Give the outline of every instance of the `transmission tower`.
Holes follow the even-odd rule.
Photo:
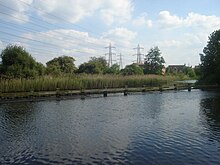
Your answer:
[[[110,44],[112,43],[110,43],[108,47],[104,47],[109,49],[109,52],[105,54],[108,55],[108,67],[111,67],[112,65],[112,60],[113,62],[112,57],[112,55],[115,55],[115,53],[112,53],[112,49],[116,47],[114,47]]]
[[[141,50],[145,49],[142,47],[140,47],[139,43],[138,46],[135,48],[133,49],[137,49],[137,53],[135,54],[137,57],[137,64],[142,64],[143,63],[142,60],[141,56],[145,54],[141,54]]]
[[[122,56],[122,54],[120,52],[119,59],[119,65],[120,69],[123,69]]]

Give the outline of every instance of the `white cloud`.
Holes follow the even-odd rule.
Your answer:
[[[37,0],[39,1],[34,1],[34,5],[41,10],[37,13],[46,20],[55,21],[62,21],[66,20],[70,22],[74,23],[78,22],[87,17],[94,15],[96,13],[100,13],[96,15],[99,15],[104,22],[105,24],[110,25],[115,22],[118,21],[119,23],[123,23],[131,18],[131,13],[133,9],[133,4],[132,6],[131,0],[104,0],[106,1],[98,0],[61,0],[63,1],[57,0]],[[62,20],[60,19],[58,18],[62,18]],[[56,17],[53,16],[56,15]],[[41,11],[46,11],[44,12]]]
[[[29,19],[29,17],[25,14],[29,11],[29,7],[25,4],[31,4],[32,2],[32,0],[22,0],[26,3],[22,3],[18,1],[13,0],[9,0],[5,1],[6,0],[0,0],[1,5],[0,6],[0,11],[3,13],[0,13],[0,18],[6,21],[10,20],[19,23],[24,23],[28,21]]]
[[[188,13],[188,15],[184,18],[179,17],[175,15],[171,15],[169,11],[161,11],[159,14],[159,24],[160,24],[162,28],[167,28],[186,27],[192,27],[205,30],[212,31],[218,28],[219,28],[220,22],[220,17],[214,16],[216,15],[209,16],[203,15],[196,13],[190,12],[192,13]]]
[[[196,27],[200,27],[208,29],[214,29],[219,28],[220,22],[220,17],[218,17],[214,15],[210,16],[202,15],[196,13],[190,12],[192,13],[189,13],[187,17],[183,20],[183,24],[190,27],[194,26]]]
[[[103,6],[101,10],[100,11],[101,17],[103,20],[107,25],[111,25],[112,23],[117,22],[122,23],[127,21],[131,19],[131,14],[133,10],[133,5],[131,1],[132,0],[106,0],[104,1],[103,2]]]
[[[37,12],[39,16],[43,18],[44,20],[49,21],[54,23],[59,22],[64,22],[69,21],[67,22],[75,23],[93,15],[98,16],[103,20],[105,24],[110,25],[115,22],[123,23],[131,19],[131,14],[133,10],[133,4],[131,0],[104,0],[106,1],[100,0],[61,0],[24,0],[20,1],[10,0],[4,1],[6,0],[0,0],[1,4],[0,11],[12,16],[8,16],[4,14],[0,14],[0,17],[5,19],[5,18],[21,23],[27,22],[29,19],[29,14],[31,14],[30,10]],[[29,5],[34,6],[33,10]],[[4,5],[8,7],[4,7]]]
[[[170,11],[161,11],[159,14],[159,23],[160,23],[162,27],[169,27],[167,28],[172,27],[176,27],[180,25],[182,25],[183,20],[177,16],[176,15],[172,15],[168,12]]]
[[[181,41],[173,40],[162,40],[164,41],[159,41],[155,42],[157,46],[158,45],[160,47],[178,47],[182,44]]]
[[[39,1],[34,1],[33,5],[38,8],[39,8],[38,13],[40,16],[47,20],[53,21],[57,21],[61,22],[65,20],[73,23],[77,22],[85,18],[86,17],[93,15],[94,12],[101,7],[101,0],[61,0],[63,1],[57,0],[37,0]]]
[[[107,32],[106,32],[102,35],[107,38],[113,38],[125,40],[131,41],[132,40],[136,37],[137,33],[129,30],[123,27],[118,28],[112,29]]]
[[[141,15],[132,21],[132,24],[135,26],[140,26],[145,25],[150,28],[151,26],[152,28],[153,24],[152,20],[149,20],[145,17],[147,17],[147,13],[142,13]]]

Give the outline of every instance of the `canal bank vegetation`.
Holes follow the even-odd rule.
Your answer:
[[[159,85],[170,86],[174,81],[179,80],[179,77],[173,76],[146,75],[134,75],[130,76],[114,75],[92,75],[82,74],[82,75],[55,77],[47,76],[39,77],[32,79],[25,79],[21,78],[17,79],[0,79],[0,92],[23,92],[36,91],[34,92],[41,91],[56,91],[57,89],[64,90],[73,90],[90,89],[94,89],[117,88],[123,88],[126,86],[130,88],[147,87],[158,87]]]
[[[37,92],[44,91],[69,90],[95,89],[114,88],[122,88],[126,87],[131,88],[135,88],[147,86],[149,87],[168,86],[174,82],[174,81],[187,79],[190,77],[186,74],[171,74],[165,75],[163,72],[165,61],[161,55],[159,48],[155,47],[151,49],[146,56],[144,64],[141,65],[135,64],[128,65],[122,70],[118,64],[109,65],[104,57],[91,57],[89,61],[82,64],[77,68],[74,63],[75,61],[74,57],[65,56],[61,56],[53,59],[47,62],[46,66],[36,61],[23,47],[15,45],[9,45],[1,52],[0,77],[0,92],[4,93],[11,92]]]
[[[220,30],[216,30],[210,35],[206,46],[204,47],[203,52],[200,56],[201,63],[199,67],[200,69],[200,77],[198,83],[204,85],[220,85]]]

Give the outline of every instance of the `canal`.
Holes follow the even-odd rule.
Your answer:
[[[172,164],[176,165],[181,164],[220,164],[220,93],[214,92],[208,92],[197,90],[193,90],[190,92],[184,91],[156,92],[141,94],[142,93],[125,96],[121,94],[112,95],[108,97],[96,97],[83,100],[79,99],[55,101],[30,102],[10,103],[0,104],[0,164]]]

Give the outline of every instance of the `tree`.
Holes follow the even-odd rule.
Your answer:
[[[108,74],[119,74],[120,72],[120,66],[117,64],[113,64],[110,68],[106,68],[105,73]]]
[[[136,64],[130,64],[132,65],[128,65],[123,69],[121,71],[122,75],[126,76],[127,75],[143,75],[144,74],[143,69]]]
[[[95,74],[100,74],[104,73],[107,67],[107,63],[105,59],[102,57],[97,57],[99,58],[93,57],[91,57],[89,61],[84,63],[80,65],[78,71],[76,72],[80,73]]]
[[[75,63],[74,65],[75,59],[73,57],[65,56],[61,56],[57,58],[55,58],[51,60],[46,63],[47,67],[47,74],[61,75],[59,74],[63,73],[68,74],[73,74],[76,70]]]
[[[0,56],[1,56],[2,60],[1,70],[4,75],[11,77],[23,77],[27,78],[34,77],[38,75],[39,75],[39,71],[36,67],[42,64],[36,62],[34,59],[23,47],[15,45],[9,45],[3,50]]]
[[[208,39],[207,45],[203,50],[203,54],[200,54],[201,65],[200,66],[201,72],[200,79],[200,83],[213,84],[220,84],[220,30],[216,30],[218,31],[214,31],[209,37],[209,41]]]
[[[165,62],[164,58],[161,55],[161,53],[158,47],[157,46],[153,48],[152,48],[149,50],[147,55],[146,56],[144,64],[144,73],[147,74],[162,74],[162,70],[164,66]]]
[[[192,78],[196,78],[196,76],[195,72],[192,67],[186,67],[184,72],[188,77]]]

